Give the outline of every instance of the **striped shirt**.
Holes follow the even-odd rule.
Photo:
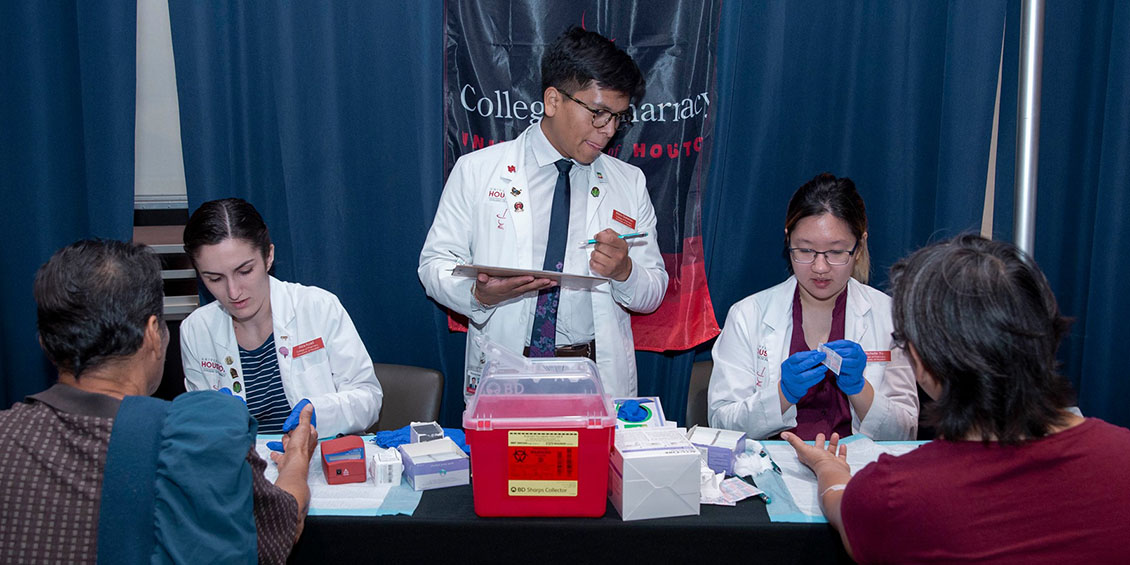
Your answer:
[[[240,347],[239,353],[245,379],[247,405],[251,414],[259,423],[258,433],[269,434],[282,433],[282,426],[292,409],[285,395],[280,373],[277,356],[274,350],[273,332],[262,345],[250,351]]]

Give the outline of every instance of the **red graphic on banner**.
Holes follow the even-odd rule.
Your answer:
[[[714,316],[712,303],[707,284],[702,253],[702,241],[700,236],[684,240],[682,254],[664,253],[665,266],[670,275],[665,300],[655,312],[649,315],[632,315],[632,329],[636,349],[648,351],[683,350],[692,348],[718,335],[721,331]]]

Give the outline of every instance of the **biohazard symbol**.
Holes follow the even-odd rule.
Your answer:
[[[527,455],[524,450],[516,450],[513,455],[515,459],[518,463],[523,463]]]

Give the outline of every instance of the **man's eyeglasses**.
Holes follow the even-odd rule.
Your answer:
[[[632,114],[630,109],[619,113],[613,113],[609,111],[601,109],[595,109],[561,89],[557,91],[569,99],[580,105],[593,114],[592,121],[592,125],[596,128],[602,128],[615,118],[618,122],[616,127],[618,131],[624,131],[630,128],[632,124]]]
[[[851,250],[835,250],[819,251],[808,248],[789,248],[790,257],[792,261],[798,264],[810,264],[814,263],[818,255],[824,255],[826,261],[829,265],[836,266],[842,266],[848,263],[858,247],[859,239]]]

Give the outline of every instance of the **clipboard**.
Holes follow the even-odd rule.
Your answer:
[[[455,267],[451,273],[456,276],[476,278],[480,272],[495,277],[531,276],[536,278],[556,280],[561,288],[580,289],[591,289],[597,285],[610,281],[607,278],[542,270],[533,270],[514,268],[486,266],[470,264],[463,264]]]

